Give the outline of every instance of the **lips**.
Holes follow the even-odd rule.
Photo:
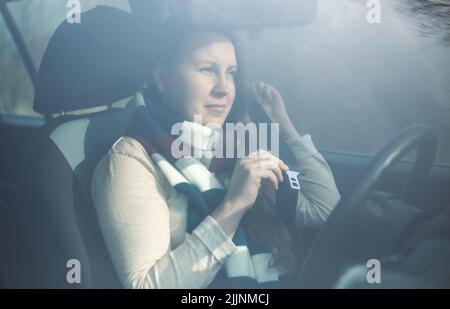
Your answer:
[[[226,105],[222,104],[210,104],[205,106],[206,109],[214,113],[223,113],[226,109]]]

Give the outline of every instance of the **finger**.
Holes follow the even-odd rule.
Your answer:
[[[273,168],[271,169],[276,175],[279,182],[283,182],[284,179],[283,178],[282,171],[279,166],[278,164]]]
[[[275,168],[275,170],[277,174],[279,177],[279,181],[282,182],[284,181],[283,175],[283,171],[278,163],[276,170]]]
[[[269,155],[270,163],[268,163],[265,160],[263,164],[268,164],[270,165],[265,168],[269,168],[275,171],[277,174],[280,181],[283,181],[283,172],[285,172],[289,170],[289,168],[282,160],[275,156],[269,153],[268,152]]]
[[[258,84],[260,90],[263,94],[268,95],[269,95],[273,87],[270,85],[260,81]]]
[[[267,98],[270,98],[272,95],[271,87],[270,87],[267,85],[265,85],[262,90],[264,94]]]
[[[261,86],[257,83],[259,82],[254,82],[256,83],[248,83],[247,85],[247,89],[248,89],[255,94],[258,94],[259,95],[261,90]]]
[[[263,93],[264,86],[265,84],[263,82],[259,81],[258,80],[255,84],[255,89],[261,96]]]
[[[256,87],[260,90],[262,90],[262,88],[263,88],[265,84],[261,81],[257,81],[256,83]]]
[[[260,170],[259,173],[260,178],[262,179],[266,179],[270,181],[271,181],[277,191],[278,189],[278,180],[276,174],[271,170]]]
[[[261,163],[261,169],[270,170],[271,170],[276,174],[278,181],[282,182],[283,180],[282,171],[280,167],[279,160],[274,160],[273,158],[271,159],[267,160],[262,160]]]
[[[251,169],[255,169],[266,170],[271,170],[276,174],[278,181],[282,182],[283,180],[282,170],[280,166],[280,160],[274,157],[269,157],[271,158],[260,159],[250,162],[246,165]]]
[[[289,170],[289,166],[285,164],[281,159],[280,162],[280,168],[285,172]]]

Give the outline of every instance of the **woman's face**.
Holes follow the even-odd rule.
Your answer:
[[[193,33],[185,45],[178,60],[172,67],[165,69],[162,85],[163,96],[168,104],[184,118],[189,121],[194,121],[194,115],[202,117],[202,124],[213,124],[217,126],[222,126],[233,105],[236,93],[234,77],[237,70],[237,64],[234,47],[230,40],[220,33]]]

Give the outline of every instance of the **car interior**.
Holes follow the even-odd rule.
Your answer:
[[[33,110],[43,116],[35,119],[0,114],[0,288],[117,288],[121,286],[101,234],[91,199],[90,187],[93,170],[101,158],[118,138],[124,134],[135,108],[144,103],[140,91],[145,83],[151,44],[133,34],[142,28],[156,29],[167,15],[180,15],[203,27],[220,26],[243,32],[244,40],[266,29],[283,29],[308,26],[316,17],[319,7],[317,1],[278,1],[262,1],[255,10],[255,1],[220,0],[208,1],[151,1],[129,0],[130,13],[104,4],[81,13],[82,22],[75,26],[63,20],[53,32],[36,69],[25,41],[9,9],[12,2],[32,2],[32,0],[0,0],[0,12],[15,45],[10,47],[18,50],[33,86]],[[436,161],[441,145],[441,138],[429,123],[411,123],[398,130],[374,154],[362,154],[350,151],[319,148],[331,168],[342,198],[326,224],[319,230],[308,231],[307,251],[294,288],[450,288],[450,165]],[[78,284],[70,284],[66,279],[68,261],[74,258],[80,260],[82,281]],[[368,260],[379,260],[382,266],[382,282],[377,285],[367,282]],[[250,80],[254,69],[244,66],[244,72]],[[1,71],[0,82],[11,77]],[[120,107],[112,104],[118,101],[125,102]]]

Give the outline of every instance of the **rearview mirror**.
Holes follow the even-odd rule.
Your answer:
[[[152,20],[148,22],[154,22],[158,20],[163,20],[169,16],[173,15],[182,17],[200,26],[218,26],[230,28],[262,28],[305,25],[314,20],[317,10],[317,0],[205,0],[156,0],[152,1],[144,0],[130,0],[130,7],[135,14],[148,19]]]

